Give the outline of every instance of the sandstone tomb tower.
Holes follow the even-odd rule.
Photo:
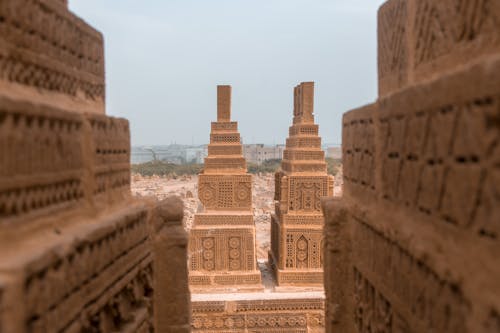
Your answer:
[[[314,89],[314,82],[304,82],[294,88],[294,114],[293,123],[289,130],[289,135],[283,157],[281,170],[276,173],[276,184],[275,188],[276,212],[272,217],[271,230],[271,250],[269,256],[269,261],[273,270],[278,285],[314,285],[321,287],[323,283],[322,245],[323,229],[323,215],[321,211],[321,197],[333,196],[333,177],[327,175],[326,165],[324,153],[321,149],[321,139],[318,135],[319,126],[314,123],[313,109]]]
[[[212,122],[208,155],[205,161],[204,169],[199,176],[198,192],[199,198],[204,207],[203,211],[196,214],[190,236],[190,270],[189,281],[193,289],[201,291],[207,287],[222,289],[228,288],[261,289],[261,277],[260,272],[257,268],[255,246],[255,228],[252,211],[252,176],[248,174],[236,122],[231,122],[231,86],[223,85],[217,87],[217,122]]]

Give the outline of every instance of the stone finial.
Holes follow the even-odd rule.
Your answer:
[[[217,122],[229,122],[231,117],[231,85],[217,85]]]
[[[301,114],[304,120],[312,120],[314,108],[314,82],[304,82],[300,84],[300,92],[299,101],[301,110]]]
[[[302,82],[294,88],[294,123],[310,123],[314,122],[314,118],[313,114],[314,108],[314,82]]]

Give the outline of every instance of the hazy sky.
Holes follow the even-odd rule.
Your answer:
[[[105,35],[107,90],[107,113],[114,116],[127,117],[131,123],[133,145],[181,143],[208,143],[210,122],[216,119],[216,84],[230,84],[233,88],[232,119],[238,121],[244,143],[284,143],[292,119],[293,87],[303,81],[315,81],[315,114],[324,143],[341,143],[341,114],[347,110],[372,102],[376,97],[376,10],[383,0],[100,0],[70,0],[70,8]]]

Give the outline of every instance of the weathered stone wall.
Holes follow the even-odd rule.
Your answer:
[[[326,218],[325,280],[327,295],[327,329],[332,332],[500,332],[500,258],[500,181],[500,53],[498,49],[499,30],[492,28],[500,15],[500,10],[495,1],[462,1],[458,3],[450,1],[396,1],[387,2],[379,11],[379,37],[389,35],[388,29],[398,29],[398,22],[407,20],[412,24],[428,26],[415,29],[426,36],[425,41],[406,40],[406,52],[396,43],[379,46],[379,70],[383,73],[388,51],[393,60],[407,65],[398,67],[400,82],[393,85],[382,82],[389,76],[381,73],[381,96],[377,102],[345,114],[343,118],[344,194],[342,200],[326,200],[323,206]],[[410,47],[414,41],[419,48]]]
[[[389,94],[397,90],[417,83],[436,78],[443,74],[448,73],[472,62],[478,62],[500,51],[500,38],[498,34],[500,27],[500,3],[496,0],[467,0],[463,1],[451,0],[392,0],[386,2],[380,9],[378,15],[378,32],[379,92],[381,96]]]
[[[154,329],[159,332],[188,332],[190,323],[189,296],[186,261],[187,237],[182,228],[182,201],[174,199],[159,203],[152,200],[136,200],[130,196],[130,136],[128,120],[104,116],[104,66],[102,36],[67,10],[66,0],[5,0],[0,2],[0,332],[146,332]],[[162,297],[155,297],[153,290],[159,289]]]
[[[41,0],[31,1],[3,0],[0,5],[0,87],[5,91],[9,91],[12,96],[21,98],[29,96],[31,101],[42,101],[47,104],[56,105],[63,103],[69,106],[68,111],[100,113],[104,113],[105,84],[104,79],[104,51],[102,34],[68,11],[66,1],[58,0]]]

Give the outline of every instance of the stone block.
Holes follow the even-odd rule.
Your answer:
[[[218,85],[217,88],[217,122],[229,122],[231,118],[231,86],[227,85]]]
[[[486,59],[500,51],[500,39],[497,32],[500,26],[500,7],[496,1],[481,1],[469,0],[458,2],[451,0],[436,1],[428,0],[390,0],[380,7],[378,15],[378,54],[379,96],[385,96],[409,86],[434,79],[460,69],[464,65]]]
[[[60,6],[65,1],[57,0],[4,0],[0,6],[0,46],[0,83],[3,93],[9,93],[19,98],[28,94],[31,100],[53,106],[64,104],[70,112],[79,112],[104,113],[105,84],[104,79],[104,58],[103,35],[67,10],[66,5]]]

